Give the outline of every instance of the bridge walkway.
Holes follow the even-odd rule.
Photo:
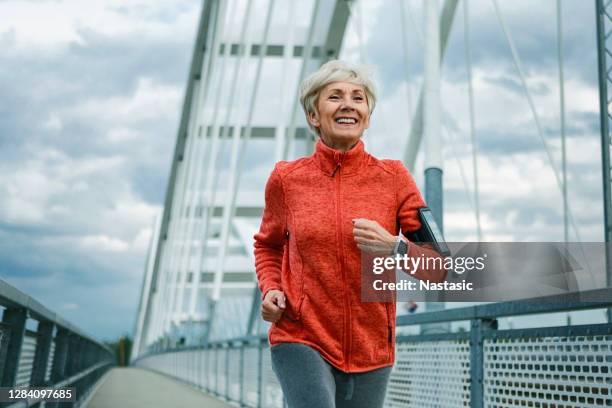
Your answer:
[[[110,370],[101,381],[85,408],[114,408],[118,407],[127,408],[166,408],[171,407],[192,408],[226,408],[232,406],[209,396],[186,384],[155,372],[134,367],[117,367]]]

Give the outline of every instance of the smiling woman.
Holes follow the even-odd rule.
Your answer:
[[[317,111],[309,113],[308,120],[318,130],[321,137],[326,145],[338,150],[347,151],[354,145],[369,125],[369,112],[364,90],[362,86],[353,84],[349,82],[333,82],[322,89],[317,105]],[[335,137],[330,137],[331,133]]]
[[[340,61],[331,61],[302,83],[300,100],[307,116],[309,126],[323,141],[329,147],[340,150],[346,151],[355,145],[369,125],[369,120],[376,104],[376,100],[374,84],[369,78],[363,67],[348,67]]]
[[[360,302],[361,252],[385,256],[393,254],[398,246],[397,227],[412,233],[421,227],[416,210],[425,204],[411,176],[399,161],[377,159],[366,152],[361,137],[369,125],[376,98],[373,84],[363,67],[352,67],[340,61],[330,61],[302,83],[300,99],[310,127],[319,137],[314,154],[294,161],[277,163],[266,185],[264,214],[259,232],[254,237],[256,271],[263,298],[261,311],[263,319],[273,323],[269,332],[273,367],[290,408],[351,408],[374,408],[382,406],[391,369],[395,356],[395,303]],[[439,270],[415,276],[436,281],[444,279]],[[418,256],[423,250],[410,244],[411,256]]]

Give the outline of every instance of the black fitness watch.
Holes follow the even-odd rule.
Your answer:
[[[398,237],[398,240],[395,246],[394,251],[394,255],[398,255],[398,254],[403,256],[408,254],[408,245],[406,241],[400,237]]]

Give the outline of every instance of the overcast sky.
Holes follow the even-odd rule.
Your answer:
[[[104,0],[4,1],[0,1],[0,228],[0,277],[38,300],[99,339],[108,339],[132,332],[147,250],[155,215],[161,211],[201,3],[197,0],[116,1]],[[483,232],[486,240],[563,240],[561,195],[490,0],[471,1],[471,36]],[[415,105],[422,80],[423,66],[421,1],[407,0],[408,57],[402,53],[399,0],[371,0],[353,9],[354,16],[362,12],[361,28],[354,17],[349,23],[342,57],[355,62],[362,61],[374,65],[381,98],[365,140],[370,151],[380,157],[401,158],[410,124],[408,108]],[[563,0],[568,166],[568,189],[573,213],[583,241],[601,241],[603,237],[594,2]],[[449,241],[475,239],[474,214],[468,198],[472,185],[462,4],[458,9],[442,71],[444,139],[445,232]],[[512,34],[556,168],[560,169],[559,93],[554,0],[500,1],[500,7]],[[269,165],[251,174],[263,185]],[[422,159],[414,174],[422,187]],[[458,161],[467,177],[466,187]]]

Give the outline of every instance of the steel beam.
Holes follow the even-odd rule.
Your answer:
[[[37,335],[37,341],[30,382],[31,386],[45,386],[45,377],[47,365],[49,358],[51,346],[53,339],[53,334],[54,326],[53,322],[46,321],[38,322]]]
[[[0,386],[5,387],[11,387],[15,385],[23,341],[25,336],[25,328],[27,317],[27,309],[23,308],[8,308],[3,311],[2,322],[10,327],[10,333],[5,356],[1,378]]]
[[[404,163],[409,170],[413,173],[417,154],[419,150],[423,134],[423,118],[424,90],[421,89],[417,106],[404,156]],[[446,0],[443,7],[440,18],[440,65],[443,61],[447,44],[454,18],[458,0]]]

